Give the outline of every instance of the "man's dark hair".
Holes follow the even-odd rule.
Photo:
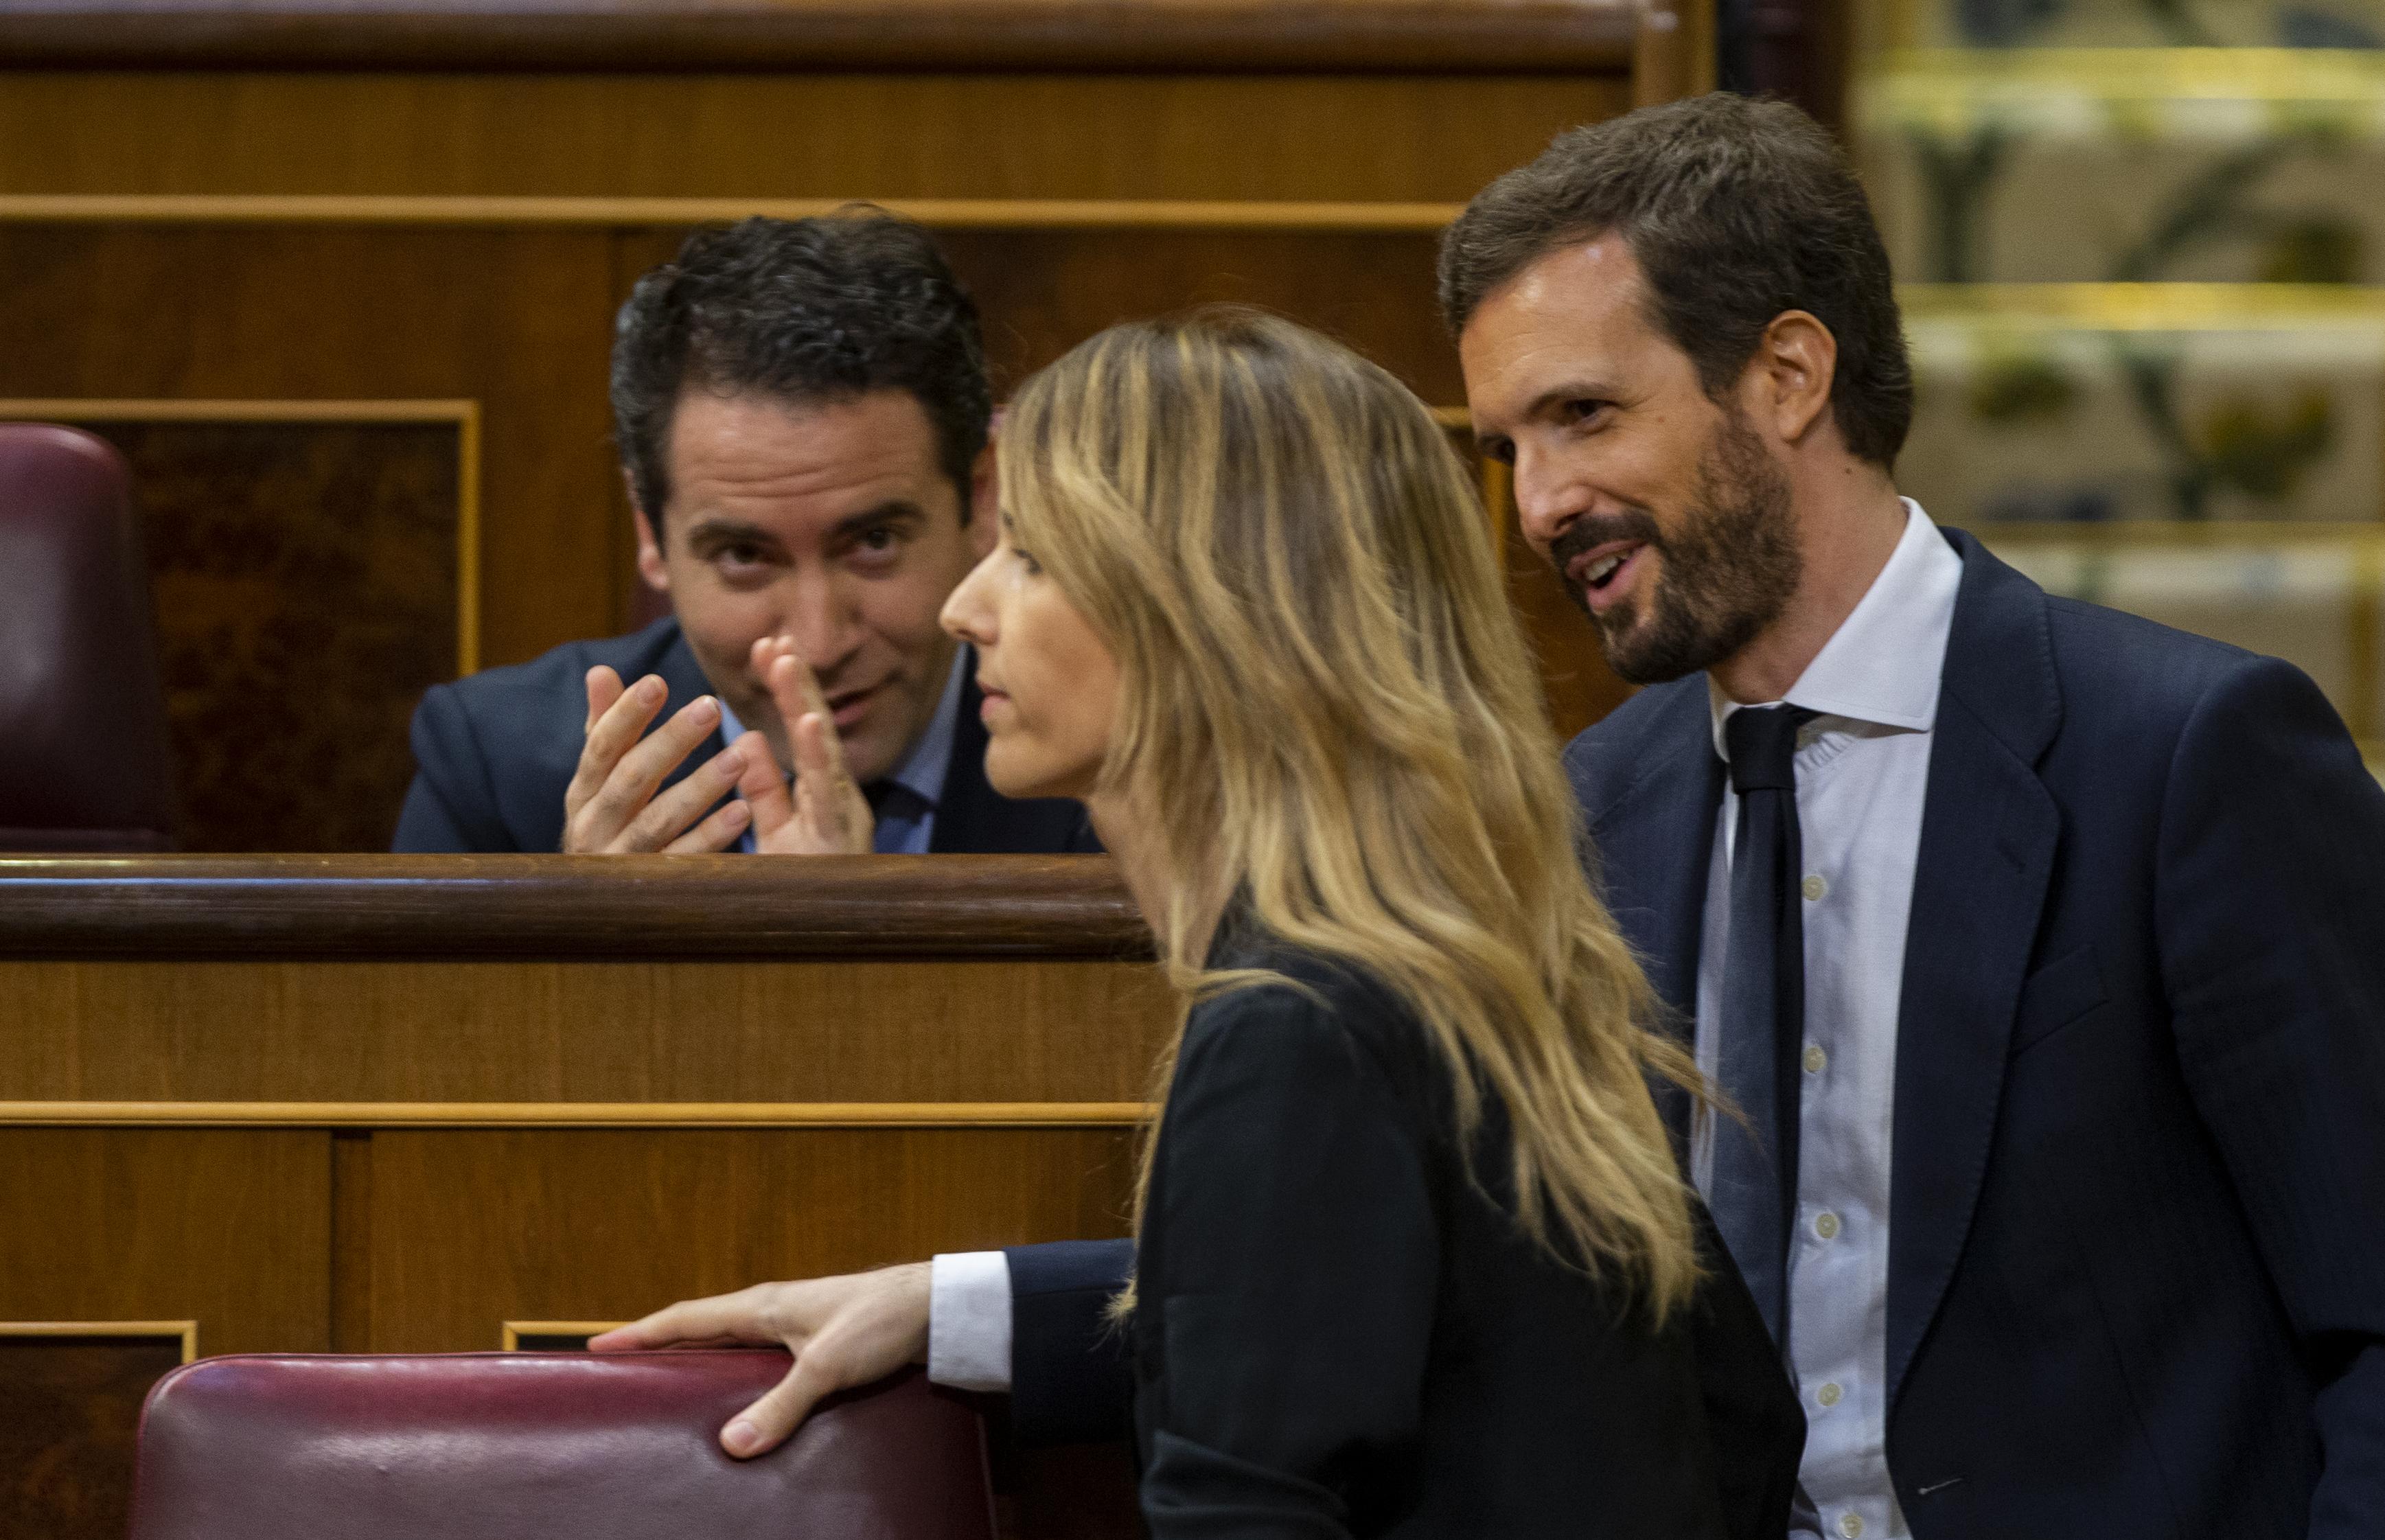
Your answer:
[[[676,404],[685,390],[766,395],[799,404],[843,402],[882,388],[903,390],[918,400],[933,430],[939,466],[959,493],[962,521],[969,519],[972,468],[987,439],[993,403],[976,307],[924,228],[882,211],[859,206],[831,217],[790,221],[756,217],[692,233],[674,260],[642,276],[618,316],[610,385],[618,446],[639,505],[655,521],[658,539],[670,488],[668,449]]]
[[[1808,311],[1831,332],[1838,348],[1830,404],[1842,438],[1855,457],[1891,468],[1911,425],[1914,391],[1888,259],[1865,194],[1828,131],[1792,105],[1717,93],[1657,106],[1567,131],[1533,163],[1503,176],[1477,196],[1442,238],[1438,289],[1446,321],[1458,332],[1492,293],[1549,253],[1612,231],[1623,237],[1646,277],[1657,326],[1692,358],[1706,394],[1719,403],[1742,372],[1770,322],[1786,310]]]

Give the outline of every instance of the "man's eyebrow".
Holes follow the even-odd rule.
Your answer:
[[[830,529],[829,538],[832,541],[854,538],[872,527],[890,522],[925,522],[927,512],[917,503],[907,498],[893,498],[840,520]]]
[[[692,545],[699,543],[741,543],[774,545],[778,544],[776,537],[758,524],[719,517],[706,517],[693,523],[687,532],[685,538]]]
[[[1539,393],[1530,403],[1525,413],[1527,418],[1539,418],[1552,407],[1566,402],[1583,400],[1611,401],[1617,397],[1615,386],[1593,379],[1577,379],[1554,385]]]

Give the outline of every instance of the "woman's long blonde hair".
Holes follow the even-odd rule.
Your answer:
[[[1486,1092],[1505,1104],[1517,1217],[1530,1234],[1575,1267],[1617,1278],[1661,1320],[1689,1296],[1698,1272],[1688,1200],[1647,1077],[1694,1086],[1695,1070],[1653,1026],[1654,993],[1584,873],[1586,848],[1535,670],[1507,597],[1491,523],[1458,457],[1426,408],[1391,375],[1335,343],[1264,313],[1215,309],[1104,331],[1029,381],[1008,408],[999,443],[1001,501],[1016,537],[1102,634],[1119,662],[1123,688],[1100,789],[1137,810],[1171,878],[1168,911],[1155,919],[1165,961],[1190,998],[1250,983],[1250,974],[1208,974],[1192,950],[1228,895],[1241,894],[1257,925],[1291,945],[1367,969],[1414,1008],[1454,1078],[1462,1148],[1472,1149]]]

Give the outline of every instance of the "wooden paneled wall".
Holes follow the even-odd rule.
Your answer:
[[[1123,1233],[1137,1121],[1174,1007],[1111,863],[1100,858],[850,858],[812,861],[801,884],[738,858],[360,858],[0,862],[0,1534],[77,1540],[120,1535],[132,1419],[146,1385],[194,1344],[196,1352],[493,1350],[525,1329],[628,1320],[676,1298],[1021,1241]],[[1070,1505],[1029,1470],[1011,1508],[1059,1513]]]
[[[1698,86],[1709,50],[1704,6],[1549,0],[1492,7],[1448,0],[1155,0],[1147,7],[1042,0],[786,0],[730,13],[681,0],[590,7],[431,0],[332,17],[294,0],[193,0],[128,20],[96,0],[83,11],[0,15],[0,412],[81,420],[133,449],[174,684],[188,848],[376,849],[385,841],[406,773],[406,715],[426,682],[627,626],[638,600],[604,388],[614,309],[694,223],[759,211],[795,216],[874,198],[933,223],[980,301],[1004,385],[1111,321],[1217,298],[1261,304],[1344,337],[1444,408],[1464,397],[1431,296],[1434,238],[1462,200],[1567,127]],[[1620,696],[1568,609],[1542,635],[1562,723],[1579,726]],[[207,606],[264,582],[280,591],[232,625]],[[436,408],[456,427],[390,432],[393,418]]]

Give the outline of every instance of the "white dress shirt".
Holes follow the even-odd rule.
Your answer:
[[[1888,1229],[1895,1052],[1904,950],[1940,682],[1962,569],[1960,559],[1918,507],[1906,499],[1907,528],[1879,577],[1783,699],[1817,714],[1801,734],[1795,762],[1804,876],[1805,1029],[1801,1113],[1798,1232],[1789,1269],[1789,1355],[1810,1425],[1800,1480],[1817,1512],[1798,1521],[1839,1540],[1900,1540],[1908,1534],[1892,1495],[1885,1456]],[[998,1252],[937,1256],[932,1266],[930,1378],[977,1391],[1008,1388],[1011,1321],[1007,1263]],[[1726,779],[1703,921],[1696,1007],[1696,1056],[1710,1079],[1717,1064],[1717,1024],[1729,927],[1729,869],[1738,806]],[[1702,1132],[1692,1149],[1693,1175],[1702,1191],[1710,1183],[1712,1141]],[[1723,755],[1723,721],[1736,706],[1713,693],[1715,749]]]
[[[1909,499],[1905,532],[1879,577],[1783,698],[1817,715],[1801,732],[1794,759],[1804,870],[1804,1028],[1796,1224],[1788,1268],[1787,1355],[1809,1423],[1800,1481],[1816,1511],[1801,1509],[1792,1532],[1852,1540],[1902,1540],[1908,1533],[1892,1494],[1885,1454],[1885,1353],[1894,1071],[1904,961],[1940,682],[1962,569],[1959,557]],[[1725,781],[1704,912],[1695,1012],[1697,1061],[1711,1081],[1717,1070],[1737,797]],[[1693,1180],[1706,1191],[1713,1169],[1710,1130],[1702,1128],[1692,1148]],[[1723,722],[1738,707],[1710,684],[1715,749],[1727,759]]]

